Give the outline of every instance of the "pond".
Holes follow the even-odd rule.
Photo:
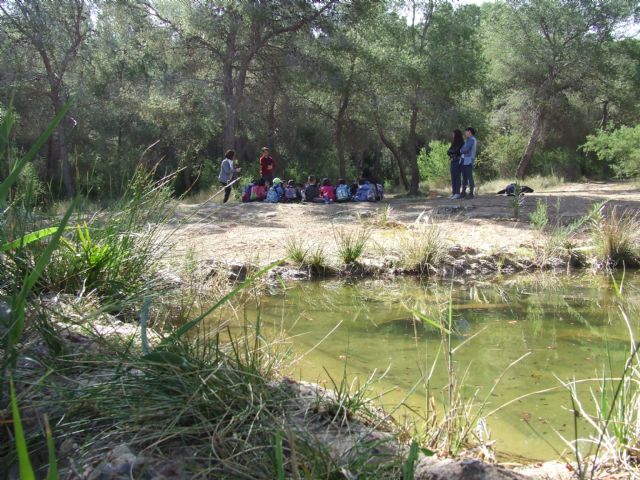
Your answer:
[[[467,398],[477,393],[478,402],[486,402],[484,414],[497,410],[486,418],[493,441],[502,458],[516,457],[537,460],[557,458],[566,446],[560,437],[573,438],[573,419],[568,391],[561,387],[560,380],[589,379],[609,373],[609,365],[619,374],[629,350],[629,331],[620,311],[611,279],[605,276],[569,276],[533,275],[464,284],[438,283],[403,279],[392,282],[368,281],[349,283],[334,281],[295,283],[261,298],[261,321],[268,336],[281,336],[284,331],[296,360],[286,373],[290,376],[331,386],[331,378],[339,382],[346,368],[349,378],[358,377],[362,384],[377,370],[377,377],[387,373],[371,386],[370,397],[388,391],[379,401],[388,411],[403,401],[406,406],[396,411],[396,418],[408,415],[417,420],[426,411],[424,376],[432,371],[429,388],[440,410],[446,402],[449,376],[442,332],[428,324],[414,321],[412,308],[437,321],[447,321],[451,297],[453,332],[450,345],[454,350],[452,368],[464,385],[462,392]],[[624,306],[632,323],[634,333],[640,330],[636,309],[640,302],[640,275],[628,275],[624,282]],[[595,382],[586,382],[580,387],[585,400]],[[256,318],[258,307],[250,307],[248,319]]]

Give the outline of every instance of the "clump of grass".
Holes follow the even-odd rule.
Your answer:
[[[401,264],[406,270],[417,272],[421,275],[428,275],[432,269],[438,266],[446,256],[447,252],[447,243],[442,230],[437,224],[425,224],[414,230],[408,235],[402,238],[400,245]]]
[[[320,245],[316,245],[316,246],[309,250],[306,261],[308,266],[317,274],[324,274],[329,267],[330,263],[327,255],[324,246]]]
[[[402,223],[394,219],[395,214],[391,205],[386,205],[384,208],[378,209],[372,218],[367,222],[369,226],[374,226],[380,228],[403,228],[404,226]]]
[[[310,247],[306,243],[303,238],[299,237],[295,237],[289,236],[285,242],[285,250],[288,258],[299,266],[304,265],[310,252]]]
[[[352,231],[342,228],[336,228],[334,231],[334,237],[337,247],[337,253],[342,262],[347,265],[354,264],[361,257],[370,238],[370,231],[365,228]]]
[[[638,266],[640,259],[640,215],[636,212],[614,208],[607,210],[601,207],[593,216],[590,223],[588,232],[598,263],[606,268],[614,268],[619,265],[632,266]]]
[[[324,246],[319,244],[315,245],[311,245],[300,238],[291,238],[285,242],[285,248],[288,258],[292,260],[299,268],[307,268],[315,274],[320,275],[324,274],[329,267],[329,260]]]
[[[536,203],[536,209],[529,216],[530,221],[533,227],[537,230],[541,232],[545,229],[549,221],[547,211],[548,206],[546,202],[539,198]]]

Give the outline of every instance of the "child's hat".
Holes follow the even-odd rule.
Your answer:
[[[273,183],[274,185],[281,184],[282,182],[280,178],[277,177],[273,179]]]

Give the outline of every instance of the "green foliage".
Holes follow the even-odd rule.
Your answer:
[[[418,156],[418,164],[420,172],[420,178],[429,182],[438,184],[447,183],[450,178],[450,160],[447,153],[449,146],[447,143],[435,140],[430,143],[428,153],[426,149],[421,150]]]
[[[418,460],[420,451],[418,443],[414,439],[411,443],[407,457],[403,465],[403,480],[414,480],[415,475],[415,469],[416,461]]]
[[[154,282],[155,268],[164,247],[162,228],[170,211],[168,207],[171,191],[168,186],[171,176],[159,182],[152,181],[152,173],[139,169],[124,196],[113,207],[70,229],[61,237],[62,247],[51,253],[51,261],[46,263],[35,287],[37,291],[51,290],[81,295],[90,292],[96,293],[108,305],[117,310],[126,299],[141,295],[149,282]],[[15,279],[19,278],[33,267],[35,261],[48,246],[24,235],[10,244],[18,247],[11,251]],[[49,234],[48,230],[30,235]]]
[[[519,161],[525,148],[526,142],[524,135],[518,134],[498,134],[490,136],[484,146],[479,162],[484,168],[493,171],[499,178],[513,178]]]
[[[532,225],[536,230],[540,231],[544,230],[548,223],[548,216],[547,212],[548,206],[546,202],[539,198],[536,203],[536,209],[530,214],[529,218]]]
[[[581,147],[585,152],[594,153],[600,162],[605,162],[611,166],[619,177],[637,177],[640,173],[640,123],[634,127],[623,126],[613,131],[600,131],[593,135],[588,135],[586,143]]]
[[[12,418],[14,427],[16,450],[18,455],[20,478],[22,480],[35,480],[34,472],[31,463],[28,450],[17,401],[13,379],[10,382],[10,391]]]

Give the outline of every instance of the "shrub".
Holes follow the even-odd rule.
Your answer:
[[[432,141],[429,145],[429,150],[424,149],[419,152],[418,159],[418,163],[421,179],[433,183],[447,182],[450,177],[450,161],[447,152],[449,146],[447,143],[439,141]]]
[[[594,153],[600,161],[608,163],[619,177],[637,177],[640,173],[640,123],[634,127],[630,127],[624,126],[612,131],[607,131],[601,130],[597,134],[587,136],[587,141],[582,147],[583,151],[590,153]]]
[[[516,169],[526,145],[527,140],[524,135],[512,133],[513,134],[500,134],[491,136],[483,146],[480,161],[485,169],[489,168],[494,170],[497,176],[504,178],[512,178],[516,171]]]

